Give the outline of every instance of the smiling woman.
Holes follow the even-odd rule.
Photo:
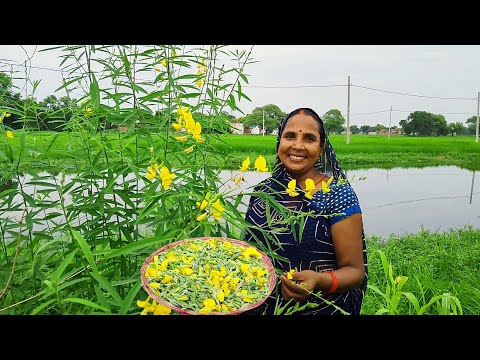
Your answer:
[[[245,219],[253,225],[247,230],[245,239],[251,241],[259,240],[266,248],[274,248],[279,256],[275,264],[283,274],[280,278],[282,307],[275,303],[277,294],[273,294],[260,310],[268,314],[275,314],[290,308],[297,314],[319,315],[326,314],[360,314],[367,283],[367,260],[361,211],[357,196],[337,162],[335,153],[325,133],[322,120],[312,109],[300,108],[287,115],[280,125],[278,133],[276,167],[271,177],[258,184],[250,200]],[[264,193],[274,198],[281,207],[271,206]]]

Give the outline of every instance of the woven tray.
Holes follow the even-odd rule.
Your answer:
[[[148,266],[153,260],[155,256],[183,243],[194,240],[202,240],[204,241],[209,239],[226,241],[242,247],[253,247],[251,245],[239,240],[221,237],[195,237],[181,240],[168,244],[158,249],[148,256],[144,262],[140,272],[143,287],[153,300],[180,314],[198,315],[198,313],[187,309],[183,309],[176,306],[158,296],[149,285],[148,279],[146,278],[145,273]],[[242,307],[242,308],[226,312],[212,312],[208,315],[236,315],[255,308],[262,304],[272,292],[276,285],[276,276],[274,267],[269,257],[264,253],[257,249],[258,252],[262,255],[261,262],[266,266],[268,273],[268,291],[266,296],[260,300]]]

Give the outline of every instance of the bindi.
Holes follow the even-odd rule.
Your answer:
[[[299,132],[302,132],[302,130],[299,130]]]

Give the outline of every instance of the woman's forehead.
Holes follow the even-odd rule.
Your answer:
[[[308,115],[301,114],[297,114],[288,120],[285,126],[284,131],[298,131],[302,130],[302,132],[319,132],[319,126],[317,121],[312,117]]]

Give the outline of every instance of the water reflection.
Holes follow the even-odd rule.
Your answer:
[[[358,196],[362,208],[365,231],[366,235],[377,235],[385,238],[392,234],[417,233],[423,229],[442,232],[452,228],[462,227],[468,224],[480,229],[480,187],[478,179],[478,173],[453,167],[444,167],[410,168],[351,170],[346,172]],[[270,173],[252,172],[243,172],[244,180],[238,188],[229,180],[241,171],[225,170],[219,174],[225,184],[220,189],[234,193],[252,191],[254,185],[268,177]],[[17,186],[17,182],[0,183],[0,191]],[[0,215],[20,219],[21,211],[10,211],[6,214]],[[239,211],[245,212],[249,197],[245,195],[243,203],[239,205]],[[54,192],[49,195],[49,200],[55,203],[58,199],[58,194]],[[38,232],[46,224],[34,223],[33,229]],[[24,191],[34,193],[34,186],[24,186]],[[53,207],[44,209],[45,216],[57,209]],[[22,179],[22,183],[27,184],[32,179]],[[130,174],[125,181],[134,179],[134,175]],[[66,205],[71,202],[69,196],[66,196]],[[366,176],[365,180],[355,180]],[[36,191],[41,190],[41,186],[37,186]],[[58,182],[62,175],[58,175]],[[71,177],[67,176],[67,183]],[[105,194],[109,197],[114,195]]]
[[[362,208],[365,231],[367,235],[375,234],[385,238],[392,234],[416,233],[425,230],[444,232],[449,229],[469,225],[480,228],[480,207],[478,177],[478,173],[452,166],[448,167],[408,168],[352,170],[346,172],[349,179],[353,179],[352,184],[358,196]],[[246,183],[242,187],[251,186],[266,178],[269,174],[253,172],[245,172]],[[222,175],[230,177],[238,173],[237,171],[224,171]],[[357,181],[362,175],[367,179]],[[475,186],[475,178],[478,178]]]

